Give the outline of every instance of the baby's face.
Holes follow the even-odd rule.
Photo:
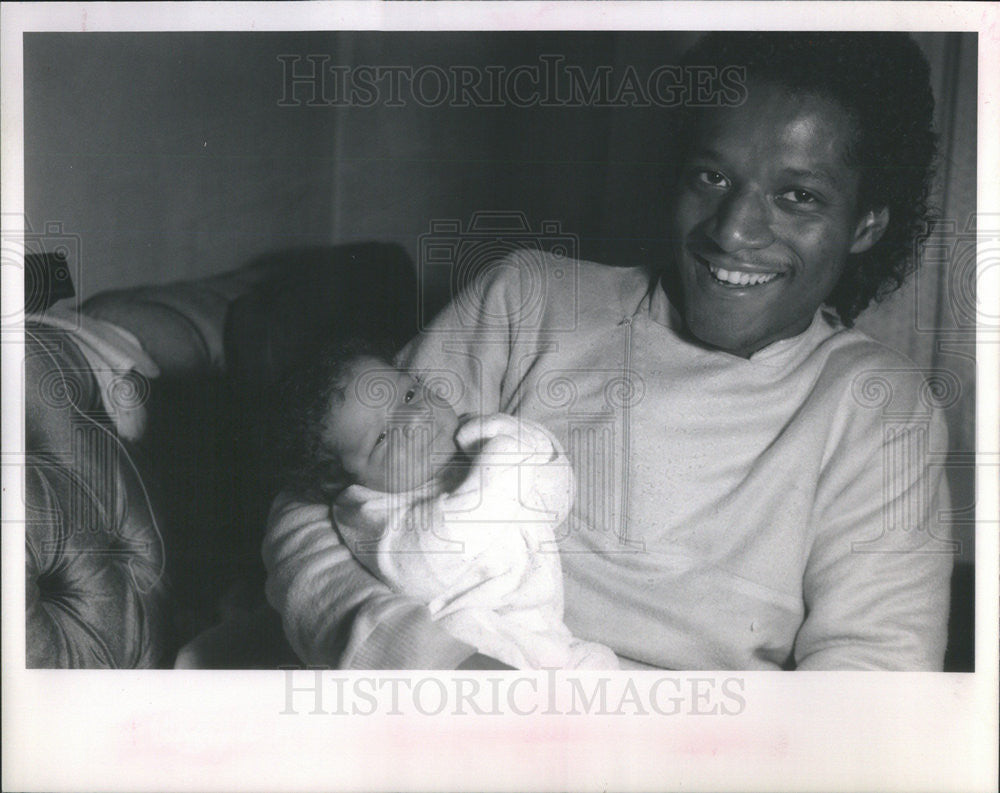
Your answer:
[[[453,408],[407,373],[374,358],[362,357],[352,363],[344,390],[344,402],[335,401],[326,422],[326,437],[353,482],[384,492],[397,492],[412,489],[432,479],[458,451],[454,440],[458,419]]]

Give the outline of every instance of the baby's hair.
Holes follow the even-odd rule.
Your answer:
[[[391,366],[394,350],[392,344],[385,339],[353,338],[322,347],[317,356],[307,364],[294,370],[281,386],[279,408],[283,414],[279,436],[279,458],[283,485],[304,497],[327,499],[335,497],[349,482],[338,457],[329,447],[324,436],[325,422],[334,400],[343,401],[347,378],[350,374],[350,364],[360,357],[372,357]]]

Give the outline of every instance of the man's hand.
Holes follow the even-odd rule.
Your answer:
[[[505,670],[514,669],[514,667],[508,666],[489,656],[479,653],[475,653],[466,659],[458,665],[457,669],[462,670]]]

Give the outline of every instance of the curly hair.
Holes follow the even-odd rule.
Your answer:
[[[934,105],[927,60],[914,40],[907,33],[773,32],[720,32],[704,35],[682,57],[683,66],[744,67],[746,82],[763,81],[835,101],[847,112],[856,133],[848,152],[848,164],[860,169],[858,212],[888,207],[890,221],[880,240],[866,252],[849,256],[845,271],[825,302],[848,327],[871,302],[879,302],[901,286],[917,265],[918,243],[929,219],[928,199],[937,153],[937,136],[932,129]],[[681,157],[692,141],[698,109],[686,106],[677,115],[675,133]]]
[[[336,402],[342,402],[352,362],[361,357],[370,357],[391,366],[394,347],[387,339],[353,338],[326,345],[312,360],[291,373],[279,386],[276,403],[281,409],[275,418],[276,448],[281,484],[300,495],[320,500],[332,498],[349,483],[339,459],[327,443],[324,432],[326,420]]]

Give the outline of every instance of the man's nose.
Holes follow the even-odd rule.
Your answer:
[[[744,249],[756,249],[765,248],[773,242],[774,238],[770,225],[770,214],[766,199],[757,193],[745,190],[731,193],[722,200],[718,207],[712,223],[707,230],[709,236],[724,252],[731,253]]]

